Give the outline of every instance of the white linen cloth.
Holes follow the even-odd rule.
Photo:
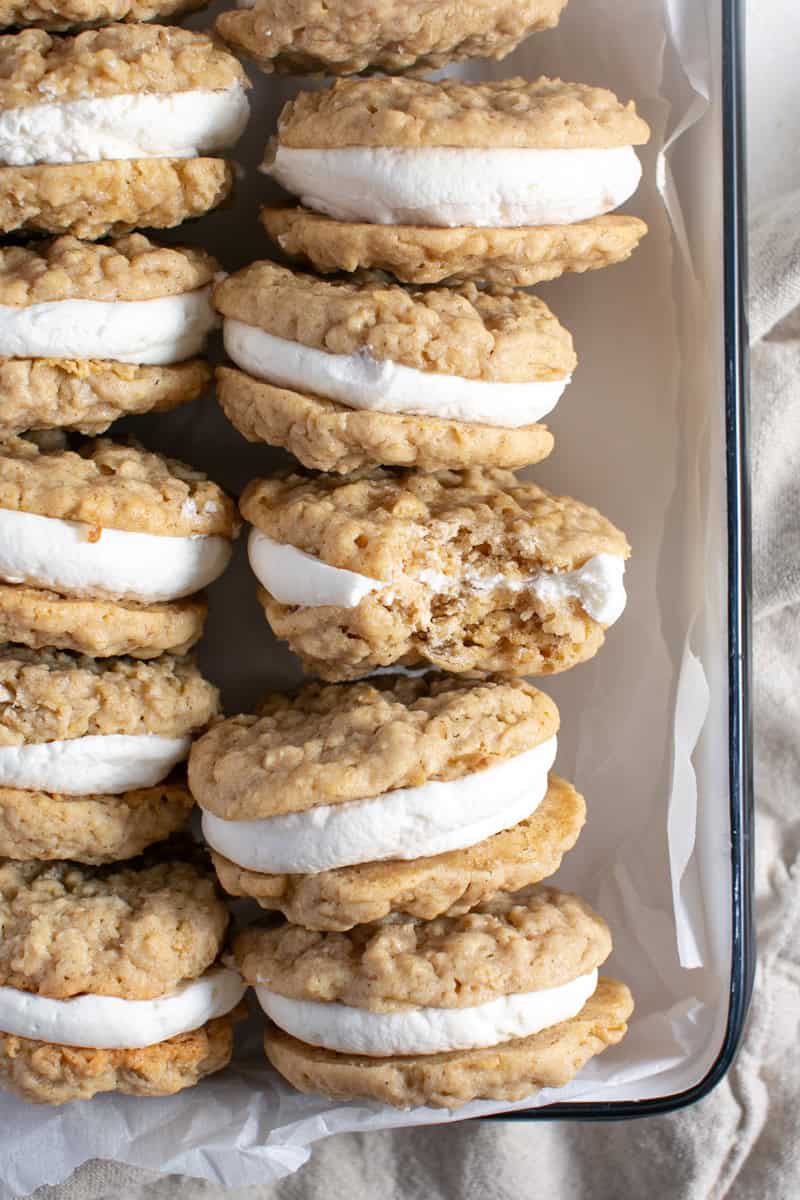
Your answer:
[[[750,0],[749,59],[753,380],[752,423],[755,577],[755,676],[757,840],[756,903],[760,959],[748,1027],[739,1056],[723,1083],[699,1105],[665,1117],[615,1123],[466,1123],[433,1128],[341,1135],[318,1142],[306,1167],[278,1184],[238,1190],[97,1162],[87,1164],[62,1186],[37,1190],[36,1200],[325,1200],[335,1197],[379,1197],[383,1200],[510,1200],[538,1196],[553,1200],[617,1200],[621,1196],[669,1196],[671,1200],[777,1200],[800,1193],[800,1142],[796,1122],[800,1103],[800,717],[800,159],[800,76],[795,65],[800,19],[797,0]]]

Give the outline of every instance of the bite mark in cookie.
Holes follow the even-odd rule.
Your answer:
[[[241,498],[242,514],[256,526],[250,536],[250,562],[263,587],[260,596],[272,628],[326,679],[356,678],[378,667],[426,662],[450,671],[489,670],[541,675],[568,668],[592,656],[602,644],[604,629],[619,617],[626,603],[622,577],[629,550],[625,536],[593,509],[577,501],[553,495],[502,470],[475,470],[457,472],[368,471],[343,478],[293,475],[250,484]]]

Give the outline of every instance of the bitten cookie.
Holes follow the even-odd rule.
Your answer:
[[[347,933],[319,933],[288,924],[275,929],[250,928],[235,941],[236,963],[274,1025],[267,1030],[264,1047],[271,1062],[295,1087],[335,1097],[375,1099],[402,1108],[420,1105],[454,1108],[475,1099],[519,1100],[545,1087],[565,1085],[591,1056],[622,1039],[633,1004],[626,986],[598,978],[598,969],[611,951],[611,939],[605,923],[578,897],[540,885],[515,893],[500,893],[468,914],[425,922],[403,917],[356,928]]]
[[[218,16],[215,29],[236,50],[265,70],[304,74],[317,71],[344,76],[372,69],[388,73],[436,69],[450,62],[471,58],[503,59],[528,35],[556,26],[567,0],[482,0],[477,4],[465,4],[455,0],[380,0],[344,0],[335,6],[319,4],[318,0],[255,0]]]
[[[24,229],[89,238],[125,233],[136,227],[170,227],[219,205],[231,188],[232,172],[224,159],[212,156],[236,143],[248,119],[247,78],[238,61],[203,34],[158,25],[120,24],[56,40],[38,28],[0,37],[0,231]]]
[[[558,673],[592,657],[603,643],[605,629],[618,619],[626,605],[622,574],[629,549],[625,536],[594,509],[573,499],[557,496],[502,469],[425,473],[378,469],[342,478],[296,473],[250,483],[241,497],[241,512],[254,525],[249,542],[250,565],[262,586],[258,594],[272,629],[322,678],[335,681],[358,678],[380,667],[426,663],[451,672],[500,671],[517,675]]]
[[[171,1095],[226,1065],[231,1056],[233,1024],[245,986],[235,971],[214,964],[221,949],[228,917],[209,874],[186,862],[167,861],[98,871],[68,863],[5,863],[0,866],[0,922],[4,930],[0,958],[0,1084],[30,1102],[58,1104],[112,1090],[140,1096]]]
[[[206,0],[0,0],[0,28],[19,27],[35,27],[53,31],[62,31],[87,26],[97,26],[117,21],[148,21],[154,18],[176,17],[202,7]]]
[[[90,434],[103,433],[116,418],[151,411],[165,411],[198,397],[212,377],[208,365],[198,358],[215,323],[210,290],[219,264],[203,250],[160,246],[138,233],[104,245],[85,243],[68,235],[42,244],[0,248],[0,387],[4,399],[0,413],[0,437],[30,429],[67,428]]]
[[[478,290],[473,283],[457,289],[412,291],[377,280],[329,282],[260,261],[227,278],[215,288],[214,301],[224,318],[225,347],[239,370],[222,369],[218,375],[218,395],[225,414],[247,439],[279,445],[291,451],[306,467],[343,473],[371,465],[416,466],[424,470],[477,465],[516,467],[541,460],[552,450],[553,437],[539,421],[554,407],[570,381],[576,362],[571,337],[541,300],[522,291]]]
[[[205,600],[188,599],[225,571],[239,523],[232,500],[200,472],[131,444],[119,444],[103,439],[85,444],[79,452],[41,449],[31,441],[12,437],[0,447],[0,626],[8,640],[35,647],[47,645],[102,657],[124,653],[147,659],[168,650],[182,652],[201,636],[206,610]]]
[[[300,200],[303,209],[264,213],[265,226],[289,254],[306,258],[325,271],[371,266],[394,271],[405,281],[422,282],[470,278],[504,284],[530,284],[568,270],[580,271],[627,258],[645,231],[643,223],[626,218],[611,223],[606,216],[634,194],[642,174],[635,147],[648,141],[650,131],[631,103],[623,104],[608,90],[544,78],[533,81],[518,79],[479,83],[381,78],[337,81],[329,90],[302,93],[282,111],[277,135],[268,146],[263,169]]]
[[[222,885],[234,894],[252,896],[265,908],[280,909],[290,920],[312,929],[345,929],[399,912],[425,918],[468,911],[493,892],[523,887],[554,872],[577,838],[584,819],[584,802],[567,783],[547,776],[555,756],[558,714],[554,704],[528,684],[501,679],[465,680],[431,675],[419,679],[391,676],[344,686],[309,684],[293,695],[269,695],[256,717],[241,716],[217,724],[192,747],[189,783],[203,810],[203,829]]]

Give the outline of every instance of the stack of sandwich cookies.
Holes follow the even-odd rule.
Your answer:
[[[118,21],[138,22],[181,15],[203,6],[205,0],[0,0],[0,28],[40,28],[51,31],[62,32],[89,26],[94,27]]]
[[[215,288],[214,301],[223,315],[225,346],[238,370],[223,368],[218,372],[218,398],[229,419],[250,441],[263,441],[289,449],[307,468],[345,472],[372,465],[415,466],[427,470],[478,465],[516,467],[539,461],[551,451],[554,439],[540,420],[553,409],[570,380],[576,363],[571,337],[541,300],[522,291],[478,290],[475,285],[414,291],[377,280],[328,282],[261,261],[226,279]]]
[[[0,634],[6,639],[32,647],[55,647],[97,656],[126,654],[148,659],[166,651],[183,652],[201,636],[206,613],[205,600],[194,595],[225,571],[239,523],[231,499],[205,476],[174,460],[104,439],[84,444],[79,452],[39,449],[32,441],[17,438],[0,445]]]
[[[543,78],[532,82],[516,79],[477,84],[378,78],[338,81],[326,91],[303,92],[283,109],[276,139],[269,145],[264,170],[301,201],[302,209],[264,209],[261,219],[284,253],[311,262],[320,272],[378,267],[414,284],[473,278],[502,285],[530,285],[568,271],[584,271],[627,259],[647,230],[635,217],[609,215],[636,191],[642,172],[634,147],[647,142],[650,131],[631,103],[624,105],[608,90]]]
[[[210,368],[200,357],[216,319],[211,303],[212,282],[219,269],[216,261],[202,250],[159,246],[138,233],[102,245],[82,242],[68,235],[39,245],[0,248],[0,386],[3,396],[0,427],[2,437],[29,429],[66,428],[89,434],[103,433],[117,417],[152,411],[165,411],[198,397],[210,381]]]
[[[454,1108],[476,1099],[515,1101],[569,1082],[590,1058],[622,1039],[633,1004],[626,985],[597,975],[612,946],[606,924],[579,898],[541,885],[514,894],[500,893],[468,914],[422,922],[407,917],[358,927],[346,933],[313,932],[291,924],[275,929],[250,928],[239,935],[234,945],[237,964],[272,1022],[265,1036],[265,1052],[272,1063],[298,1090],[319,1092],[337,1099],[371,1099],[403,1108],[421,1105]]]
[[[431,4],[431,0],[384,0],[377,6],[373,0],[348,0],[335,6],[322,6],[315,0],[241,0],[237,9],[218,16],[215,29],[233,48],[265,70],[292,73],[324,72],[343,76],[373,69],[387,73],[436,69],[467,58],[504,59],[529,34],[555,27],[568,0],[489,0],[467,5],[454,0]]]
[[[0,866],[0,922],[4,931],[0,956],[0,1084],[31,1102],[58,1104],[112,1090],[139,1096],[170,1095],[225,1067],[231,1056],[234,1022],[240,1015],[244,984],[236,972],[218,964],[228,917],[209,874],[184,861],[166,861],[154,864],[135,863],[123,868],[94,870],[67,863],[5,863]]]
[[[558,715],[554,702],[528,684],[503,678],[465,679],[430,674],[416,679],[394,675],[349,685],[308,684],[294,695],[270,695],[254,717],[238,717],[218,723],[191,748],[189,784],[203,811],[203,827],[220,881],[228,892],[251,897],[308,929],[344,930],[400,912],[424,919],[467,911],[498,890],[517,889],[553,874],[579,835],[586,814],[583,800],[567,782],[548,775],[555,756]]]
[[[310,670],[331,682],[358,678],[382,667],[427,664],[452,672],[499,671],[519,675],[560,672],[592,657],[603,643],[605,629],[619,618],[627,601],[622,577],[629,548],[625,536],[594,509],[576,500],[556,496],[504,469],[474,469],[459,472],[369,471],[341,478],[298,473],[250,482],[239,503],[243,515],[253,526],[249,540],[249,561],[261,585],[258,595],[274,633],[288,642]]]
[[[219,205],[231,189],[232,167],[217,154],[236,143],[248,119],[247,79],[239,62],[204,34],[154,25],[120,24],[57,40],[35,28],[0,38],[0,231],[23,229],[93,238],[127,232],[137,227],[170,227]]]
[[[204,731],[219,709],[217,688],[204,679],[191,660],[164,655],[149,664],[125,658],[100,660],[59,652],[7,647],[0,651],[0,856],[24,860],[68,858],[91,864],[127,858],[185,826],[192,806],[181,768],[189,753],[192,736]]]

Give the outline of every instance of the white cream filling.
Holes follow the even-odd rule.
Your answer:
[[[238,82],[223,91],[194,90],[170,93],[141,93],[45,102],[0,111],[0,165],[17,166],[156,158],[189,158],[212,154],[234,144],[242,134],[250,112],[244,86]]]
[[[568,598],[575,598],[590,617],[608,627],[621,616],[626,604],[626,594],[623,581],[625,561],[620,555],[600,553],[573,571],[557,573],[543,570],[521,579],[501,575],[483,576],[466,570],[460,578],[452,578],[431,570],[421,572],[417,579],[436,594],[495,591],[502,588],[515,592],[529,591],[558,608]],[[253,571],[263,586],[280,603],[305,607],[332,606],[354,608],[371,592],[391,588],[391,584],[330,565],[290,545],[276,542],[260,530],[252,528],[248,542],[249,559]]]
[[[465,1008],[443,1008],[423,1007],[385,1013],[378,1013],[333,1002],[302,1001],[281,996],[258,984],[255,989],[261,1007],[279,1027],[305,1043],[344,1053],[381,1057],[392,1055],[425,1054],[494,1046],[514,1039],[527,1037],[577,1015],[597,987],[598,971],[594,970],[563,985],[534,992],[503,996],[485,1003]]]
[[[211,301],[211,285],[184,293],[140,301],[99,301],[80,299],[41,302],[25,306],[0,305],[0,356],[5,357],[115,360],[128,363],[158,365],[180,362],[202,352],[209,333],[218,322]]]
[[[408,367],[389,360],[377,360],[365,349],[350,355],[335,354],[277,337],[267,331],[227,317],[224,322],[224,343],[230,358],[246,373],[271,384],[328,398],[356,409],[387,413],[412,414],[513,429],[538,422],[554,408],[571,379],[570,375],[554,381],[498,382],[471,379]]]
[[[555,736],[536,747],[489,768],[451,781],[431,781],[417,787],[399,788],[373,798],[319,807],[295,813],[252,821],[226,821],[207,811],[203,813],[203,833],[211,847],[244,868],[263,873],[312,874],[360,863],[391,859],[412,860],[472,846],[530,816],[544,799],[548,784],[548,773],[556,756],[557,740]]]
[[[514,227],[572,223],[605,214],[618,207],[635,192],[641,177],[641,165],[633,147],[574,149],[418,147],[353,147],[334,149],[300,149],[278,145],[274,162],[264,169],[306,206],[338,220],[390,225]]]
[[[223,573],[231,557],[232,547],[229,539],[216,535],[170,536],[103,528],[97,541],[89,540],[95,534],[88,524],[7,509],[0,509],[0,580],[8,583],[29,585],[77,595],[110,596],[150,603],[173,600],[199,591]]]
[[[196,979],[184,983],[168,995],[148,1000],[134,1000],[86,993],[69,999],[56,999],[6,986],[0,987],[0,1029],[5,1033],[48,1043],[102,1049],[133,1049],[146,1047],[199,1028],[208,1021],[230,1012],[244,995],[246,985],[237,972],[217,966]]]
[[[119,794],[135,789],[155,786],[166,778],[175,765],[187,758],[191,745],[191,736],[167,737],[156,735],[107,734],[86,736],[47,742],[0,746],[0,786],[72,795]]]

